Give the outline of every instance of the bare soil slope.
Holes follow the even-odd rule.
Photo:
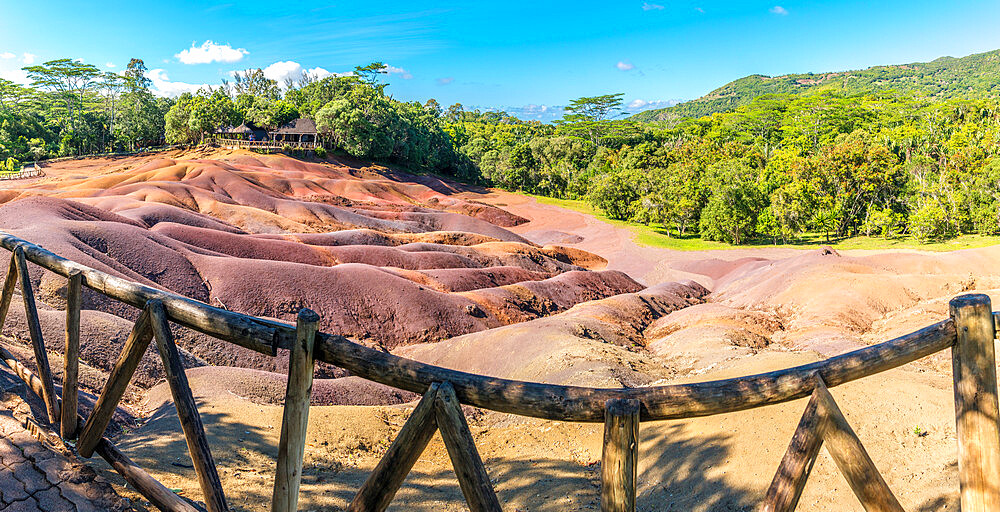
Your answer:
[[[352,335],[358,341],[429,363],[501,377],[565,384],[630,387],[725,378],[795,366],[903,334],[945,318],[948,298],[968,290],[1000,295],[1000,247],[941,253],[766,249],[684,252],[637,246],[628,230],[510,193],[476,189],[390,170],[220,151],[172,153],[122,159],[62,162],[40,180],[1,184],[0,228],[82,263],[231,309],[289,320],[301,306],[320,312],[324,330]],[[749,411],[688,420],[642,423],[638,510],[752,511],[759,503],[806,403],[802,400]],[[831,391],[906,510],[957,510],[956,448],[949,359],[943,354]],[[279,434],[285,363],[181,330],[181,346],[228,496],[237,510],[267,510]],[[583,510],[597,508],[601,426],[532,420],[469,409],[477,445],[507,510]],[[343,510],[405,420],[416,397],[321,366],[314,387],[302,503],[304,509]],[[117,439],[128,454],[170,486],[198,498],[197,482],[186,464],[183,437],[152,352],[137,373],[132,412],[117,419],[131,430]],[[436,436],[395,499],[392,510],[464,510],[443,443]],[[86,383],[99,388],[136,313],[88,294],[84,316]],[[825,451],[817,461],[798,509],[809,511],[862,509]],[[34,269],[47,341],[53,353],[60,351],[64,281]],[[23,312],[16,301],[3,334],[25,340]]]
[[[255,315],[291,320],[300,308],[309,307],[322,315],[321,327],[385,349],[447,338],[552,314],[584,301],[642,290],[642,286],[621,272],[601,270],[607,262],[592,253],[553,245],[539,246],[506,229],[526,221],[497,207],[452,197],[455,184],[374,168],[354,168],[332,163],[309,163],[285,157],[223,151],[188,151],[125,158],[66,161],[45,167],[45,178],[5,183],[0,191],[0,228],[80,263],[145,284],[157,286],[213,305]],[[87,290],[84,299],[84,359],[96,368],[110,369],[137,311]],[[180,333],[189,365],[235,366],[281,372],[285,364],[190,332]],[[59,353],[66,280],[31,266],[49,348]],[[16,306],[3,332],[14,339],[27,340],[23,309]],[[149,386],[161,376],[151,353],[140,370],[139,386]],[[319,376],[343,376],[342,372],[323,367]]]

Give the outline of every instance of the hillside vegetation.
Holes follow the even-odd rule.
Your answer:
[[[234,83],[184,94],[175,100],[154,99],[141,60],[133,59],[124,77],[115,78],[67,58],[26,69],[36,81],[32,88],[0,83],[0,165],[16,169],[19,160],[129,148],[158,141],[189,144],[203,143],[216,127],[247,122],[273,128],[298,117],[314,118],[321,137],[333,151],[369,161],[390,163],[411,170],[449,175],[466,181],[560,199],[585,199],[609,218],[643,224],[674,236],[730,243],[801,243],[818,233],[827,243],[859,235],[926,242],[944,240],[967,234],[1000,236],[1000,104],[991,91],[997,85],[997,52],[921,65],[888,67],[808,79],[784,78],[767,82],[809,89],[810,93],[769,93],[755,97],[729,96],[744,103],[727,112],[657,124],[621,118],[622,93],[572,99],[563,118],[552,124],[523,121],[502,112],[467,111],[460,103],[444,108],[435,100],[405,102],[392,99],[381,80],[386,67],[378,62],[356,69],[352,75],[321,78],[306,75],[281,87],[258,69],[237,74]],[[891,84],[912,84],[910,92]]]
[[[1000,89],[1000,49],[959,58],[942,57],[931,62],[875,66],[867,69],[841,72],[791,74],[773,77],[753,75],[738,79],[710,92],[703,97],[666,108],[637,113],[632,119],[643,122],[663,121],[688,117],[699,117],[732,110],[766,94],[787,94],[804,95],[827,92],[850,96],[877,92],[892,91],[941,100],[959,97],[975,97],[996,96]]]

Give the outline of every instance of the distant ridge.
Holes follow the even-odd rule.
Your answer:
[[[714,90],[700,98],[662,109],[650,110],[636,114],[631,119],[644,122],[669,120],[686,117],[698,117],[731,110],[748,103],[755,98],[767,94],[810,94],[823,91],[832,91],[847,95],[852,95],[892,90],[942,99],[962,97],[1000,96],[1000,49],[959,58],[942,57],[930,62],[876,66],[862,70],[823,73],[793,74],[771,77],[760,75],[751,75],[734,81]]]

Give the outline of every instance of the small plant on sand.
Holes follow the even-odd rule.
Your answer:
[[[928,431],[924,430],[919,426],[915,426],[913,430],[914,435],[918,437],[926,437],[929,433]]]

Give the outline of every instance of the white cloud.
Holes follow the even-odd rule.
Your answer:
[[[627,61],[620,61],[616,64],[616,68],[622,71],[628,71],[634,69],[635,67],[633,64]]]
[[[547,105],[543,105],[529,104],[522,107],[516,107],[512,109],[517,111],[526,115],[542,115],[550,111],[550,107]]]
[[[13,53],[9,52],[3,52],[5,53],[0,53],[0,59],[12,59],[16,57],[17,56]]]
[[[331,72],[324,68],[318,67],[305,70],[305,73],[315,78],[320,79],[332,76],[340,77],[343,76],[352,76],[355,74],[354,71],[344,72]]]
[[[437,84],[440,85],[447,85],[453,82],[454,81],[454,77],[442,77],[444,78],[440,78],[436,79]]]
[[[149,71],[147,74],[152,83],[152,87],[154,95],[169,97],[175,97],[185,92],[189,92],[193,93],[202,88],[208,86],[205,84],[192,84],[181,82],[170,81],[166,71],[158,68]]]
[[[24,85],[30,84],[31,83],[25,71],[21,69],[13,69],[9,70],[0,70],[0,78]]]
[[[264,76],[270,79],[275,80],[282,85],[287,78],[299,79],[304,71],[303,67],[299,63],[292,61],[279,61],[270,65],[263,69]]]
[[[499,108],[486,108],[485,110],[491,111],[502,110],[513,116],[523,120],[536,120],[544,122],[549,122],[563,116],[565,112],[564,106],[539,104],[529,104],[520,106],[507,106]]]
[[[511,105],[498,107],[494,106],[488,107],[467,106],[470,110],[480,108],[485,111],[503,111],[522,120],[535,120],[543,122],[551,122],[563,117],[566,113],[565,107],[561,105],[529,104],[515,107]],[[678,104],[682,100],[652,100],[636,99],[627,103],[624,109],[625,114],[629,115],[646,110],[664,108]]]
[[[648,3],[644,3],[641,8],[645,11],[658,10],[662,10],[665,8],[663,5],[657,4]]]
[[[250,52],[242,48],[233,48],[228,44],[217,44],[210,40],[206,40],[200,47],[192,43],[191,48],[182,51],[174,56],[185,64],[203,64],[215,62],[219,62],[230,63],[239,61]]]
[[[625,110],[631,113],[653,109],[663,108],[675,105],[679,103],[679,100],[653,100],[635,99],[628,103]]]
[[[267,78],[277,81],[282,88],[286,79],[290,78],[297,81],[304,73],[316,79],[320,79],[332,76],[350,76],[354,75],[354,71],[340,73],[336,72],[332,72],[322,67],[316,67],[309,69],[304,68],[298,63],[294,61],[278,61],[262,69],[263,74]],[[250,68],[246,70],[232,71],[230,75],[252,71]]]
[[[22,56],[22,62],[26,65],[30,65],[34,63],[37,56],[33,54],[25,52]]]
[[[389,65],[388,64],[385,68],[388,74],[396,74],[400,75],[402,79],[408,80],[413,78],[413,75],[404,69],[396,67]]]
[[[768,10],[770,12],[777,15],[788,15],[789,13],[785,8],[779,5],[777,5]]]
[[[117,66],[111,62],[106,62],[105,65],[105,67],[110,68],[114,68]]]

